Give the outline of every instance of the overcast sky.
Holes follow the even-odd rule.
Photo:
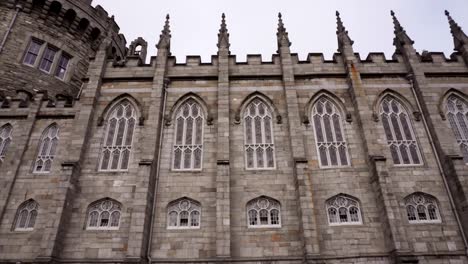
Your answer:
[[[309,0],[171,0],[167,1],[157,0],[94,0],[93,5],[102,5],[110,15],[114,15],[128,43],[140,36],[149,42],[149,57],[156,54],[155,46],[164,23],[165,15],[170,13],[172,35],[171,50],[179,62],[185,62],[185,55],[201,55],[204,62],[209,62],[212,55],[217,53],[217,36],[222,12],[226,13],[231,45],[231,53],[237,56],[237,61],[246,61],[246,54],[262,54],[264,60],[270,60],[277,47],[276,37],[277,21],[277,13],[282,11],[284,23],[289,33],[292,52],[298,53],[300,59],[305,59],[308,53],[315,52],[325,53],[325,58],[330,59],[337,48],[335,10],[339,10],[351,37],[355,41],[354,48],[364,59],[369,52],[384,52],[389,59],[393,53],[393,26],[389,11],[393,9],[409,35],[415,42],[415,46],[418,51],[426,50],[444,52],[448,57],[453,51],[453,42],[444,10],[447,9],[462,28],[468,33],[468,0]]]

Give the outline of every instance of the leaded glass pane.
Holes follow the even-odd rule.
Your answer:
[[[114,150],[112,154],[112,158],[111,169],[113,170],[117,170],[120,156],[120,151],[118,150]]]
[[[324,142],[323,132],[322,130],[321,121],[321,117],[316,115],[315,117],[314,115],[314,121],[316,134],[316,138],[317,142]]]
[[[180,226],[188,226],[188,222],[189,214],[187,211],[183,211],[179,213],[180,221]]]
[[[109,221],[110,215],[108,211],[105,211],[100,214],[100,225],[98,226],[103,227],[108,227],[109,223]]]
[[[119,225],[120,216],[120,212],[118,211],[114,211],[111,215],[111,219],[110,226],[113,227],[118,227]]]
[[[24,210],[22,210],[19,216],[18,224],[18,228],[22,229],[26,228],[27,224],[28,212],[25,208]]]
[[[408,151],[408,149],[406,145],[400,145],[400,151],[402,158],[404,164],[410,164],[411,162],[409,158]]]
[[[270,217],[272,226],[273,225],[277,225],[281,224],[279,222],[279,211],[276,209],[272,209],[270,212]]]
[[[120,168],[124,170],[128,169],[128,165],[130,156],[130,151],[127,149],[125,149],[122,153],[122,159]]]
[[[349,211],[350,217],[350,221],[353,222],[357,222],[361,221],[359,219],[359,210],[355,207],[350,207]]]
[[[438,218],[435,206],[431,204],[426,208],[428,208],[429,218],[431,220],[437,220]]]
[[[169,213],[169,226],[173,226],[173,227],[177,226],[178,213],[174,211],[173,211]]]
[[[90,213],[89,218],[90,219],[89,222],[89,227],[96,227],[98,226],[98,222],[99,214],[97,211],[94,211]]]
[[[259,214],[260,218],[260,224],[263,225],[268,225],[268,210],[264,209],[262,211],[261,209]]]
[[[338,223],[338,217],[337,210],[334,208],[329,208],[328,210],[328,214],[330,223]]]
[[[252,225],[257,225],[257,211],[253,210],[250,210],[248,214],[249,216],[249,224]]]
[[[200,148],[197,148],[194,152],[194,168],[201,168],[202,154],[202,152]]]
[[[321,146],[319,149],[320,158],[322,166],[328,166],[327,150],[325,146]]]
[[[191,226],[193,227],[197,227],[201,224],[199,223],[200,213],[197,211],[192,211],[190,216],[191,220]]]
[[[416,214],[416,210],[414,206],[410,205],[408,206],[407,207],[407,214],[409,221],[412,221],[417,220]]]
[[[418,219],[421,220],[427,220],[426,209],[424,205],[418,205],[417,207]]]
[[[184,155],[184,168],[186,169],[190,169],[192,164],[191,165],[192,155],[192,150],[191,150],[187,148],[186,150],[185,148]]]
[[[345,222],[348,222],[348,209],[342,207],[338,209],[340,221],[341,223]]]
[[[5,158],[8,148],[11,142],[11,135],[12,129],[11,125],[7,124],[0,128],[0,163]]]

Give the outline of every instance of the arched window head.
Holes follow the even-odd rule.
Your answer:
[[[101,156],[100,169],[102,171],[126,171],[129,167],[130,157],[137,118],[135,109],[131,103],[126,99],[124,99],[111,108],[110,113],[107,118],[106,134],[104,139],[103,148]]]
[[[201,205],[197,202],[190,199],[184,198],[185,199],[180,199],[170,203],[167,209],[167,229],[195,229],[200,228],[201,216]]]
[[[315,103],[312,109],[312,116],[315,133],[316,143],[321,167],[325,168],[346,166],[350,165],[348,153],[348,149],[343,128],[342,116],[335,102],[325,96],[321,96]]]
[[[468,102],[460,97],[455,95],[450,95],[447,100],[446,108],[447,114],[447,118],[449,121],[453,131],[456,139],[461,149],[462,154],[466,163],[468,163]]]
[[[202,170],[203,154],[203,144],[204,122],[204,115],[203,110],[199,104],[193,99],[189,99],[182,104],[176,112],[175,121],[175,129],[173,153],[173,170]]]
[[[11,125],[9,124],[7,124],[1,127],[0,128],[0,163],[3,162],[7,152],[9,146],[12,140],[11,134],[13,129]]]
[[[331,198],[326,202],[326,207],[328,219],[330,225],[355,225],[362,224],[362,219],[359,202],[355,199],[352,198],[345,195],[338,195]]]
[[[258,198],[254,199],[247,203],[247,212],[248,228],[260,228],[277,227],[281,227],[280,203],[272,198],[262,196]]]
[[[121,204],[111,199],[107,198],[93,203],[89,206],[87,214],[87,230],[115,230],[119,229],[120,223],[121,212],[122,208]]]
[[[36,160],[34,168],[34,173],[49,173],[51,169],[53,160],[54,160],[57,151],[59,139],[59,127],[54,123],[44,130],[39,143],[39,149]]]
[[[405,204],[407,213],[408,221],[411,223],[440,223],[441,219],[437,203],[435,198],[429,195],[422,193],[415,193],[405,198]]]
[[[422,159],[409,115],[404,107],[397,99],[392,96],[387,96],[381,101],[380,113],[388,144],[394,164],[398,166],[411,165],[418,165],[422,164]]]
[[[276,165],[275,162],[275,150],[273,128],[272,113],[270,109],[262,100],[255,97],[247,106],[244,110],[244,128],[245,150],[246,169],[274,169]]]
[[[21,204],[17,211],[15,223],[14,221],[14,230],[17,231],[32,231],[34,228],[38,214],[38,210],[39,206],[37,202],[31,199]]]

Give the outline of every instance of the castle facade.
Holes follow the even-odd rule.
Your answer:
[[[128,45],[117,24],[101,6],[91,7],[91,0],[5,0],[0,2],[0,195],[0,263],[321,263],[407,263],[468,264],[468,37],[447,11],[456,51],[448,58],[437,52],[416,52],[411,39],[393,12],[395,53],[390,60],[381,53],[371,53],[363,60],[353,49],[353,42],[337,12],[338,51],[331,60],[324,60],[323,55],[312,53],[304,62],[290,51],[290,39],[280,14],[277,33],[278,51],[267,62],[258,55],[247,55],[247,62],[238,62],[231,53],[227,23],[223,14],[217,42],[218,52],[209,63],[202,63],[199,56],[188,56],[185,63],[177,63],[172,53],[169,15],[158,40],[156,56],[147,59],[147,42],[140,37]]]

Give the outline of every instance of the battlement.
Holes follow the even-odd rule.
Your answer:
[[[28,91],[24,90],[17,90],[15,94],[8,95],[0,94],[0,111],[5,111],[26,109],[30,108],[34,101],[41,104],[41,109],[48,108],[52,108],[56,109],[63,108],[73,108],[75,103],[75,99],[68,95],[58,94],[54,97],[48,96],[47,91],[39,91],[34,94]]]

